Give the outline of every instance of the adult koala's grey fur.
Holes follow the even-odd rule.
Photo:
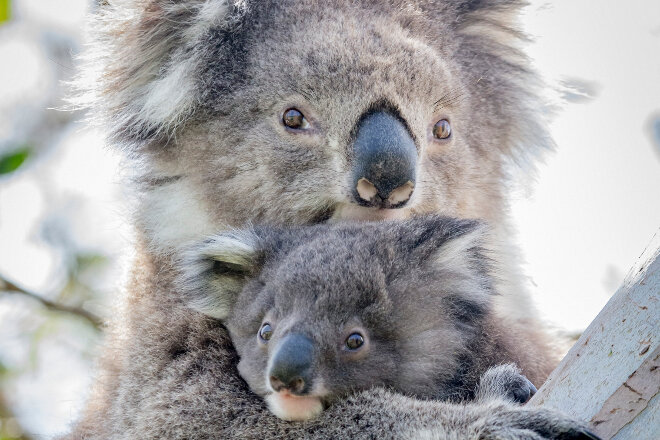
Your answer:
[[[224,326],[184,305],[174,283],[176,270],[172,256],[189,244],[226,228],[240,228],[249,223],[304,224],[351,219],[405,218],[426,212],[454,217],[483,219],[494,227],[494,243],[509,244],[511,235],[507,230],[507,186],[511,163],[528,167],[548,143],[534,92],[535,79],[517,46],[520,36],[514,24],[521,2],[512,0],[326,0],[107,0],[99,2],[91,30],[95,37],[81,81],[81,105],[91,107],[93,117],[108,133],[109,141],[125,152],[135,174],[129,183],[138,193],[134,222],[137,235],[135,264],[119,309],[110,325],[94,392],[70,438],[300,438],[413,436],[423,431],[437,438],[529,438],[531,428],[542,437],[556,437],[574,428],[574,423],[551,412],[516,408],[500,402],[464,406],[417,399],[382,390],[367,391],[335,404],[312,423],[292,425],[272,417],[239,377],[236,367],[238,359]],[[525,349],[545,375],[556,364],[542,327],[519,284],[513,250],[496,249],[502,272],[494,311],[509,324],[525,328]]]
[[[238,370],[253,391],[264,398],[273,413],[286,420],[308,420],[318,415],[327,404],[349,394],[379,386],[422,398],[460,401],[473,400],[481,377],[489,368],[514,361],[525,374],[540,377],[514,329],[492,315],[491,302],[493,294],[490,265],[481,244],[481,227],[475,221],[426,216],[405,222],[349,223],[283,229],[265,228],[215,235],[190,250],[183,262],[182,290],[194,309],[224,321],[240,357]],[[524,404],[536,389],[528,380],[505,367],[499,379],[488,381],[491,390],[501,386],[503,395]]]

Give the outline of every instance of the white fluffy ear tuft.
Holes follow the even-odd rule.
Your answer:
[[[477,251],[483,251],[484,242],[486,235],[487,227],[483,224],[475,224],[466,230],[462,230],[459,234],[451,237],[438,248],[434,259],[435,263],[448,267],[463,267],[467,268],[472,266],[477,255]]]
[[[453,232],[437,249],[430,260],[436,269],[452,275],[444,277],[444,288],[448,291],[460,292],[461,297],[474,302],[485,304],[489,302],[493,291],[493,283],[495,274],[486,244],[488,230],[485,224],[474,222]]]
[[[257,268],[259,251],[257,235],[251,231],[235,231],[212,236],[203,242],[191,248],[185,252],[180,260],[181,274],[178,281],[179,288],[188,304],[191,308],[211,317],[224,321],[229,315],[237,296],[242,289],[247,279]]]
[[[226,28],[239,19],[246,9],[246,2],[241,0],[191,0],[183,1],[161,0],[110,0],[99,6],[91,21],[93,37],[88,49],[81,58],[81,73],[73,85],[77,92],[70,102],[74,108],[93,109],[92,120],[108,131],[109,138],[124,148],[157,136],[171,137],[177,128],[183,125],[196,110],[200,96],[198,74],[209,54],[210,46],[205,40],[214,29]]]

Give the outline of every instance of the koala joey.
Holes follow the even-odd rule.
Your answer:
[[[381,386],[421,398],[461,401],[495,393],[524,404],[537,389],[514,366],[491,367],[524,359],[513,355],[505,325],[498,323],[491,312],[492,285],[489,259],[481,244],[482,226],[474,221],[425,216],[408,222],[348,223],[279,229],[265,227],[213,236],[191,250],[184,259],[183,289],[192,308],[225,322],[240,358],[238,370],[253,391],[265,399],[272,413],[285,420],[304,420],[315,417],[332,401],[356,391]],[[523,372],[533,367],[522,362]]]

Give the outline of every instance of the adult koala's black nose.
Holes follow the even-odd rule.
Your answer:
[[[314,346],[312,341],[304,335],[296,334],[290,334],[283,339],[273,357],[268,375],[271,386],[277,392],[286,389],[296,394],[305,394],[310,388],[312,369],[314,350]]]
[[[381,208],[398,208],[404,206],[410,199],[415,187],[417,151],[414,141],[402,121],[390,113],[383,111],[377,111],[366,115],[359,123],[354,143],[354,157],[352,183],[353,187],[353,196],[356,202],[363,206],[373,206]]]

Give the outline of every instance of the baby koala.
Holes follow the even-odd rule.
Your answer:
[[[491,313],[492,284],[488,257],[481,246],[482,226],[476,222],[431,216],[405,221],[326,224],[306,227],[278,228],[265,227],[216,235],[191,249],[182,259],[181,286],[190,307],[224,322],[240,357],[238,370],[252,390],[265,399],[272,413],[285,420],[305,420],[316,416],[333,400],[359,390],[380,386],[423,398],[460,401],[498,394],[523,403],[537,390],[513,365],[488,368],[515,361],[528,376],[535,366],[509,348],[516,341]]]

